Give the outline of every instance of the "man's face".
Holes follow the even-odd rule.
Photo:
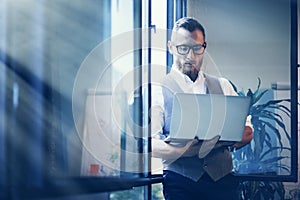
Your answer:
[[[198,54],[194,52],[198,46],[196,45],[204,45],[205,42],[203,34],[200,30],[196,29],[195,31],[191,32],[190,32],[183,28],[181,28],[177,30],[179,31],[173,33],[172,37],[171,42],[168,43],[170,52],[173,54],[174,64],[179,67],[178,68],[181,72],[185,74],[191,78],[191,80],[195,81],[197,77],[201,67],[203,60],[203,53],[199,55],[199,52]],[[178,51],[181,45],[185,45],[183,47],[194,47],[194,50],[190,48],[187,54],[183,55],[182,56],[183,53]]]

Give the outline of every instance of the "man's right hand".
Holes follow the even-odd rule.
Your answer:
[[[181,146],[177,146],[167,143],[162,140],[157,139],[153,138],[152,141],[152,156],[157,158],[168,159],[177,159],[181,157],[190,157],[198,155],[199,150],[201,145],[199,141],[196,139],[191,140],[186,143],[185,145]]]
[[[196,139],[194,139],[190,141],[184,146],[182,147],[177,147],[178,149],[178,153],[183,157],[191,157],[197,155],[199,151],[200,147],[201,146],[199,141]]]

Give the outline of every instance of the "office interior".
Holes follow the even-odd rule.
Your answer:
[[[239,152],[233,152],[234,172],[240,181],[268,181],[282,183],[284,199],[294,199],[300,191],[298,164],[299,156],[298,150],[299,116],[298,111],[299,41],[299,0],[164,0],[57,0],[45,1],[23,0],[1,0],[0,5],[0,178],[0,199],[99,199],[103,200],[134,199],[163,199],[162,188],[162,168],[161,161],[151,157],[151,128],[149,124],[151,120],[152,86],[158,84],[159,80],[170,71],[172,64],[172,57],[168,52],[167,44],[175,21],[184,16],[195,17],[205,27],[208,45],[204,57],[203,69],[207,73],[230,80],[235,86],[240,95],[263,94],[256,105],[263,105],[271,101],[285,100],[270,109],[277,120],[267,121],[266,133],[257,136],[265,141],[254,140]],[[279,194],[273,198],[280,199]],[[261,149],[257,153],[258,145]]]

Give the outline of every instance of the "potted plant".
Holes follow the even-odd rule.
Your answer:
[[[279,169],[289,172],[289,166],[282,163],[279,165],[278,163],[288,157],[286,156],[277,155],[281,152],[286,151],[290,152],[290,136],[286,129],[282,116],[285,115],[290,119],[290,109],[281,103],[290,101],[289,99],[273,100],[269,100],[263,103],[260,103],[261,98],[266,94],[268,90],[260,90],[261,81],[258,77],[258,87],[253,93],[250,88],[246,94],[242,91],[238,91],[236,86],[232,83],[234,90],[241,96],[249,96],[251,99],[251,103],[249,113],[252,116],[251,121],[254,129],[254,133],[252,142],[244,147],[232,153],[233,157],[233,161],[235,164],[235,172],[239,173],[256,174],[269,174],[267,173],[275,174]],[[246,181],[241,183],[240,182],[239,192],[241,199],[249,200],[260,199],[274,199],[276,194],[279,198],[284,199],[284,188],[283,184],[279,182],[257,181]],[[289,144],[286,146],[282,142],[282,137],[281,132],[283,132]]]

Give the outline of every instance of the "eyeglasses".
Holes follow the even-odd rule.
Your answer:
[[[196,45],[192,46],[184,45],[178,45],[176,46],[177,50],[177,52],[181,55],[187,55],[189,53],[190,49],[193,49],[193,53],[196,55],[200,55],[204,53],[206,47],[206,43],[202,44],[204,45]]]

